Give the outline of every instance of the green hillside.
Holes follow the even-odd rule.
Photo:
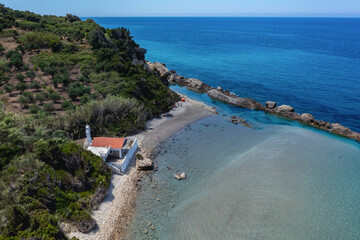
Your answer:
[[[93,136],[122,136],[135,133],[144,129],[147,120],[168,110],[178,97],[157,74],[149,71],[145,62],[146,50],[141,48],[133,40],[128,29],[123,28],[111,29],[104,29],[90,19],[82,21],[76,16],[69,14],[65,17],[49,16],[9,9],[0,4],[0,188],[0,239],[66,239],[58,224],[63,221],[73,223],[81,231],[85,232],[97,225],[90,215],[91,211],[104,197],[110,182],[110,171],[102,159],[85,150],[73,141],[84,138],[86,124],[91,124]]]

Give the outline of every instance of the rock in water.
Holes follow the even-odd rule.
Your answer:
[[[335,133],[347,136],[353,133],[352,132],[349,128],[347,128],[338,123],[334,123],[332,124],[331,125],[331,131]]]
[[[270,101],[267,101],[265,104],[267,105],[265,106],[271,109],[274,109],[276,106],[277,105],[276,102]]]
[[[277,106],[277,110],[281,112],[283,111],[286,112],[294,112],[294,108],[288,105],[282,105],[278,107]]]
[[[173,176],[178,180],[182,180],[186,179],[186,173],[178,173]]]
[[[307,113],[305,113],[300,116],[300,117],[303,122],[308,123],[312,123],[316,120],[314,118],[311,114]]]

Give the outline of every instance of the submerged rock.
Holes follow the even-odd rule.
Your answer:
[[[182,180],[186,179],[186,173],[178,173],[173,176],[178,180]]]

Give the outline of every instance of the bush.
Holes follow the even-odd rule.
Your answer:
[[[17,80],[22,81],[24,81],[25,77],[25,76],[20,73],[19,74],[15,74],[17,75],[15,76]]]
[[[45,103],[43,107],[45,111],[50,112],[54,111],[55,110],[54,105],[53,103]]]
[[[73,101],[67,100],[62,103],[62,108],[67,111],[67,110],[71,110],[75,109],[75,105],[71,102]]]
[[[11,50],[6,53],[6,58],[10,60],[8,64],[8,65],[10,68],[14,66],[17,68],[21,68],[23,65],[22,55],[18,52],[13,50]]]
[[[16,84],[15,88],[21,92],[21,93],[25,91],[28,87],[29,86],[25,83],[23,82],[19,82],[21,83]]]
[[[44,94],[40,93],[35,95],[35,100],[39,102],[41,104],[46,100],[46,96],[45,98]]]
[[[56,92],[52,92],[50,95],[50,99],[52,99],[54,103],[55,103],[60,100],[61,100],[61,95],[60,94]]]
[[[22,95],[30,100],[28,101],[30,102],[34,102],[34,97],[33,93],[29,92],[24,92]]]
[[[26,75],[26,76],[32,80],[36,77],[36,73],[32,70],[31,70],[27,72]]]
[[[30,99],[28,97],[21,95],[20,95],[17,100],[18,104],[19,102],[23,108],[29,107],[28,106],[29,102],[30,104]]]
[[[38,113],[39,109],[40,110],[39,106],[35,105],[30,105],[29,107],[29,111],[31,114],[35,114]]]
[[[18,41],[24,48],[28,50],[37,49],[54,48],[56,51],[58,47],[60,52],[61,48],[61,44],[59,36],[55,35],[56,34],[45,33],[33,32],[29,32],[31,33],[26,33],[23,37],[19,38]]]
[[[30,83],[30,88],[39,90],[41,87],[40,83],[38,81],[34,81]]]
[[[2,54],[5,50],[5,49],[1,43],[0,45],[0,53]]]
[[[85,87],[84,85],[79,82],[75,82],[71,84],[70,85],[67,90],[69,97],[73,100],[74,100],[78,97],[80,97],[84,95],[85,94],[89,94],[91,90],[89,87]]]
[[[15,88],[13,84],[8,84],[4,86],[5,91],[8,93],[9,93],[10,96],[11,94],[14,90]]]

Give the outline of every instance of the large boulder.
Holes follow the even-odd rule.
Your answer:
[[[302,121],[306,123],[312,123],[316,120],[314,118],[311,114],[307,113],[305,113],[300,116],[301,120]]]
[[[282,105],[278,107],[277,106],[277,110],[281,112],[294,112],[294,108],[288,105]]]
[[[184,81],[187,83],[183,85],[185,85],[191,90],[195,90],[201,92],[206,92],[211,89],[211,87],[201,81],[201,80],[193,78],[188,78]]]
[[[345,127],[338,123],[335,123],[331,124],[331,131],[338,134],[348,136],[352,134],[353,133],[349,128]]]
[[[276,102],[270,101],[268,101],[265,103],[267,105],[265,106],[271,109],[274,109],[276,106]]]
[[[223,93],[223,92],[216,89],[212,89],[207,92],[208,96],[216,100],[218,100],[235,106],[252,109],[259,110],[264,110],[264,106],[252,99],[248,98],[242,98],[235,96],[228,96]]]
[[[165,64],[157,62],[153,63],[149,62],[147,62],[147,65],[151,68],[149,69],[156,70],[160,73],[160,76],[163,76],[167,74],[170,74],[170,72],[168,68],[167,68]]]

